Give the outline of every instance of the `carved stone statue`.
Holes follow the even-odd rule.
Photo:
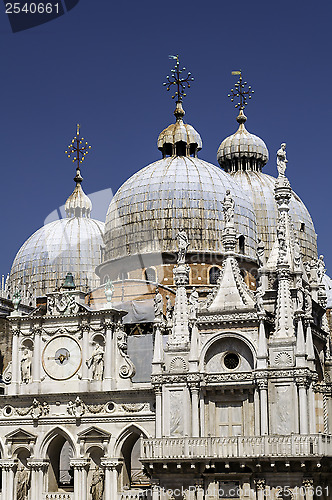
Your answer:
[[[88,368],[92,368],[92,379],[95,380],[102,380],[103,378],[104,366],[104,350],[102,346],[96,342],[95,341],[95,345],[94,350],[91,356],[86,362]]]
[[[31,372],[32,362],[31,353],[29,349],[24,347],[21,359],[20,368],[21,366],[21,379],[23,383],[28,384],[31,382]]]
[[[16,476],[17,486],[17,490],[16,499],[19,500],[26,500],[28,499],[28,495],[31,484],[31,475],[30,471],[26,468],[22,468],[17,471]]]
[[[112,301],[112,299],[114,291],[114,285],[112,281],[110,280],[109,279],[105,285],[105,294],[107,302],[108,303],[110,304]]]
[[[299,270],[300,269],[301,261],[301,253],[300,246],[297,240],[296,240],[294,244],[294,257],[293,255],[294,268],[295,270]]]
[[[184,264],[187,251],[189,245],[189,241],[187,233],[182,229],[180,229],[177,235],[178,249],[178,255],[177,264]]]
[[[278,259],[279,263],[283,264],[287,262],[287,254],[286,235],[285,228],[282,220],[279,220],[277,230],[277,236],[279,248]]]
[[[320,255],[318,260],[317,263],[317,273],[318,283],[321,284],[325,275],[326,271],[324,260],[324,256],[322,255]]]
[[[68,402],[67,407],[67,412],[71,415],[77,417],[75,418],[79,418],[84,415],[86,408],[86,407],[82,400],[77,396],[74,402],[70,401]]]
[[[12,301],[13,305],[15,311],[17,311],[21,302],[21,292],[17,289],[15,289],[15,291],[12,297]]]
[[[308,317],[312,316],[312,299],[310,290],[308,288],[304,288],[304,299],[305,311],[305,315]]]
[[[234,211],[235,203],[233,199],[230,194],[230,190],[226,190],[226,193],[223,202],[224,222],[225,226],[233,226],[234,220]]]
[[[94,472],[91,480],[90,491],[92,500],[102,500],[103,498],[104,486],[104,474],[102,470],[97,466]]]
[[[154,303],[154,307],[155,321],[162,321],[163,319],[163,298],[160,292],[159,291],[158,286],[155,291]]]
[[[193,287],[192,291],[189,297],[189,319],[194,320],[197,318],[197,313],[199,305],[199,296],[197,291],[195,287]]]
[[[262,240],[260,239],[258,239],[258,243],[257,245],[256,252],[259,268],[264,267],[266,264],[265,250],[265,246]]]
[[[286,157],[286,143],[282,143],[280,148],[277,152],[277,169],[280,176],[285,176],[285,173],[288,161]]]
[[[167,324],[171,323],[173,315],[173,309],[174,309],[169,295],[166,295],[166,318]]]
[[[263,298],[265,292],[262,284],[260,284],[256,290],[256,300],[257,312],[260,313],[265,313]]]
[[[310,263],[310,282],[314,284],[317,284],[318,282],[318,261],[314,259],[312,259]]]
[[[298,276],[296,283],[296,290],[297,310],[299,311],[303,310],[304,302],[304,294],[302,280],[301,276]]]

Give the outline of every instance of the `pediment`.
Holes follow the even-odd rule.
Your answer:
[[[108,440],[111,438],[111,434],[96,427],[92,426],[87,429],[79,433],[78,434],[78,439],[81,440],[91,442],[98,442],[106,440]]]
[[[23,429],[19,428],[5,436],[7,442],[24,443],[35,442],[37,438],[36,436]]]

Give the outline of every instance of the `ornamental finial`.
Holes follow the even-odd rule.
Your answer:
[[[231,93],[227,96],[231,98],[231,102],[234,102],[234,98],[239,98],[239,102],[235,103],[235,108],[240,108],[240,113],[244,109],[247,104],[247,98],[250,100],[254,91],[250,85],[246,91],[245,88],[248,82],[243,82],[241,69],[238,71],[232,71],[232,75],[239,75],[239,80],[235,85],[235,89],[231,89]]]
[[[186,78],[181,78],[181,73],[187,69],[184,67],[180,69],[179,57],[177,54],[176,56],[170,55],[168,59],[172,59],[176,60],[175,66],[171,71],[172,75],[166,77],[167,81],[162,84],[166,86],[166,90],[169,91],[172,85],[176,85],[177,89],[172,97],[173,100],[175,97],[178,102],[182,102],[182,98],[186,96],[185,89],[190,87],[190,82],[194,80],[189,71]]]
[[[85,157],[88,153],[91,147],[86,141],[84,144],[84,138],[80,136],[80,124],[77,124],[77,130],[76,135],[73,139],[71,143],[68,147],[68,150],[64,153],[69,157],[67,158],[72,158],[73,163],[77,162],[76,171],[75,182],[81,182],[83,179],[80,173],[80,165],[84,160]]]

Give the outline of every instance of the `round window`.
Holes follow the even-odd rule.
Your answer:
[[[227,369],[232,369],[230,370],[236,369],[239,365],[240,361],[239,356],[235,353],[227,353],[224,358],[224,364]]]

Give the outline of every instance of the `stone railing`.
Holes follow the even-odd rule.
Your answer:
[[[233,437],[169,438],[141,439],[141,459],[144,461],[156,460],[201,459],[222,459],[245,458],[309,457],[332,456],[332,436],[323,434],[305,435],[292,434],[283,436],[278,435],[254,436],[245,437],[241,436]]]
[[[51,493],[44,493],[43,496],[43,500],[73,500],[74,498],[74,493],[53,493],[49,492]]]

